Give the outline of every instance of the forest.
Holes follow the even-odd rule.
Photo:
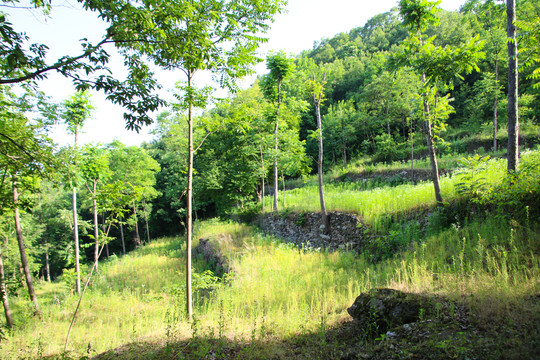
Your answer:
[[[3,12],[7,6],[28,6],[24,1],[1,1],[0,18],[0,287],[5,317],[0,327],[0,359],[281,359],[507,358],[532,359],[540,357],[540,3],[534,0],[466,0],[458,12],[441,10],[438,1],[404,0],[358,27],[315,42],[312,48],[293,55],[276,49],[260,60],[255,53],[276,16],[288,7],[285,0],[77,1],[109,25],[100,42],[82,41],[80,51],[51,61],[45,44],[36,44]],[[79,143],[81,128],[93,118],[95,91],[124,108],[126,128],[136,131],[154,122],[153,139],[136,147],[117,140],[110,143]],[[39,82],[55,71],[71,80],[78,91],[57,103],[38,89]],[[172,90],[174,101],[162,100],[154,71],[158,69],[175,70],[183,77]],[[218,99],[212,86],[197,87],[194,81],[200,73],[209,73],[229,95]],[[104,46],[115,46],[125,65],[125,78],[109,71],[110,54]],[[385,306],[415,309],[415,320],[400,322],[386,313]],[[64,123],[73,142],[67,147],[54,143],[50,129]],[[268,71],[244,89],[237,84],[261,61]],[[52,10],[53,1],[31,0],[29,5],[44,14]],[[355,220],[351,230],[336,220],[344,214]],[[357,306],[365,293],[371,299]]]

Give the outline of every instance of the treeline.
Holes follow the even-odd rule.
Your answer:
[[[127,146],[118,141],[103,145],[77,145],[78,132],[93,110],[87,93],[78,93],[61,104],[52,105],[39,96],[18,97],[3,86],[1,94],[3,106],[0,121],[0,140],[2,176],[0,186],[0,248],[1,252],[0,273],[0,284],[5,305],[9,294],[17,294],[23,287],[27,288],[35,310],[39,313],[39,307],[32,281],[37,276],[46,281],[50,281],[62,275],[69,291],[80,291],[83,271],[80,266],[114,254],[122,254],[150,239],[148,221],[151,211],[151,202],[156,196],[155,175],[159,170],[159,165],[143,148],[136,146]],[[64,121],[74,139],[73,145],[59,149],[48,136],[48,129],[53,122]],[[24,114],[34,110],[40,116],[31,121]]]
[[[195,155],[194,208],[198,216],[222,215],[240,208],[271,209],[273,204],[264,203],[265,190],[273,193],[274,161],[276,161],[280,187],[284,185],[284,178],[300,176],[316,170],[318,158],[318,137],[316,108],[313,98],[313,81],[322,87],[322,100],[320,108],[322,119],[325,169],[335,165],[346,167],[351,158],[367,154],[377,161],[390,161],[415,159],[429,155],[424,126],[425,119],[423,95],[427,91],[434,93],[427,103],[431,108],[434,147],[438,155],[451,153],[466,154],[470,146],[468,141],[478,143],[481,136],[486,151],[506,149],[508,64],[505,5],[497,1],[467,1],[459,12],[433,11],[438,19],[424,30],[421,38],[435,50],[458,53],[474,42],[475,48],[471,55],[470,69],[450,74],[439,69],[438,78],[428,90],[422,83],[421,74],[412,66],[395,66],[395,58],[404,52],[411,34],[397,8],[373,17],[363,26],[318,42],[313,48],[293,57],[277,52],[267,58],[268,74],[258,78],[252,86],[206,112],[196,120],[195,133],[196,143],[204,142]],[[187,126],[181,113],[167,112],[159,117],[155,141],[144,146],[160,164],[163,170],[157,175],[157,186],[161,194],[156,200],[154,219],[157,229],[176,229],[183,216],[187,149]],[[520,67],[519,103],[521,127],[537,129],[540,116],[539,89],[535,87],[534,66]],[[538,23],[540,6],[536,1],[519,1],[517,17],[524,23]],[[278,102],[277,77],[272,74],[277,58],[281,58],[281,69],[286,75],[282,80]],[[275,145],[276,125],[279,129],[277,149]]]

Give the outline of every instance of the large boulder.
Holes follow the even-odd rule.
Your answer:
[[[379,335],[394,327],[418,321],[427,312],[431,312],[432,308],[431,302],[426,298],[417,294],[406,293],[396,290],[384,288],[378,288],[359,295],[351,307],[346,310],[356,321],[361,323],[369,335]]]

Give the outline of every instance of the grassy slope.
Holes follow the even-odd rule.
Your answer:
[[[100,358],[284,358],[336,358],[377,357],[488,358],[508,357],[534,358],[534,350],[540,348],[539,327],[540,232],[516,221],[509,223],[498,218],[481,218],[467,223],[455,223],[452,227],[412,245],[408,251],[373,265],[368,257],[347,253],[306,252],[259,233],[249,226],[215,220],[202,223],[196,237],[210,238],[229,260],[234,275],[220,281],[204,273],[206,266],[202,261],[194,261],[198,276],[194,276],[196,321],[190,325],[183,317],[183,282],[182,239],[168,238],[155,241],[126,256],[103,263],[84,300],[71,335],[68,355],[74,358],[105,352]],[[77,300],[62,283],[38,285],[43,314],[40,319],[30,316],[28,302],[13,298],[17,327],[0,346],[0,359],[36,358],[61,355],[65,337]],[[419,324],[412,335],[398,333],[396,338],[369,339],[364,328],[355,328],[345,310],[358,294],[375,287],[388,287],[427,295],[442,303],[448,314]]]

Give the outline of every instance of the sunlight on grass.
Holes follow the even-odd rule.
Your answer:
[[[359,190],[360,185],[353,183],[341,183],[325,185],[325,198],[327,211],[338,211],[355,213],[361,216],[365,222],[377,230],[382,219],[393,214],[412,211],[420,207],[429,207],[436,204],[432,182],[423,182],[416,185],[405,184],[393,187],[382,187],[371,190]],[[293,211],[320,211],[320,206],[318,190],[318,186],[308,186],[287,191],[283,195],[285,199],[286,209]],[[490,160],[485,171],[475,176],[482,176],[489,184],[499,184],[505,173],[504,160]],[[456,184],[462,181],[460,176],[455,175],[451,177],[445,176],[441,178],[441,192],[444,201],[451,201],[458,196],[455,189]],[[269,196],[267,202],[271,201]]]
[[[465,301],[480,319],[500,319],[508,315],[522,299],[539,292],[540,261],[533,251],[540,241],[539,234],[517,223],[511,226],[496,217],[465,224],[455,223],[450,229],[411,246],[411,250],[375,264],[371,263],[368,256],[345,252],[308,251],[286,244],[247,225],[216,220],[198,222],[195,237],[210,239],[228,259],[232,273],[221,279],[195,272],[194,278],[207,280],[194,282],[195,322],[191,324],[185,319],[183,290],[184,272],[182,238],[166,238],[155,241],[123,257],[110,259],[100,265],[100,272],[93,280],[77,317],[68,348],[71,356],[79,357],[99,353],[130,343],[137,343],[150,338],[163,343],[203,334],[209,338],[241,339],[248,341],[280,338],[316,332],[337,321],[348,317],[346,310],[359,294],[375,287],[389,287],[415,293],[437,294],[458,301]],[[78,298],[72,295],[63,283],[40,283],[38,287],[43,313],[40,319],[31,316],[26,302],[21,298],[12,299],[17,310],[17,326],[0,348],[0,359],[36,358],[52,355],[61,355],[68,327]],[[195,258],[194,268],[203,271],[205,265]]]

